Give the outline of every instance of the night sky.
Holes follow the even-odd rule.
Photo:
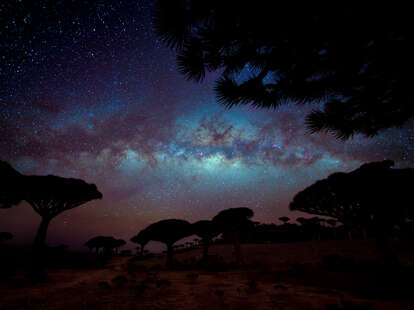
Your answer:
[[[394,159],[398,167],[414,166],[413,137],[414,121],[407,123],[404,128],[387,130],[374,138],[355,137],[345,142],[326,134],[309,134],[304,127],[304,115],[316,106],[287,105],[277,110],[260,110],[244,107],[227,110],[216,102],[213,87],[216,74],[211,72],[203,83],[188,82],[177,72],[174,52],[164,46],[154,31],[151,19],[151,1],[17,1],[8,0],[0,2],[0,157],[25,174],[52,174],[83,179],[90,183],[95,183],[103,194],[103,199],[63,213],[51,221],[47,240],[51,244],[66,243],[77,249],[90,237],[100,234],[128,239],[152,222],[168,218],[179,218],[191,221],[210,218],[222,209],[232,207],[250,207],[255,213],[254,219],[265,223],[274,222],[282,215],[299,216],[288,212],[288,204],[296,192],[335,171],[349,171],[368,161]],[[26,203],[13,208],[0,211],[0,231],[12,231],[17,243],[31,243],[41,218]],[[240,78],[250,73],[247,67]]]

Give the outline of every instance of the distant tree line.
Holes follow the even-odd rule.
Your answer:
[[[243,259],[240,246],[240,235],[252,223],[250,219],[254,214],[252,210],[248,208],[231,208],[222,211],[215,216],[211,221],[207,220],[199,221],[193,224],[183,220],[173,219],[162,220],[152,224],[142,230],[135,236],[131,238],[131,241],[140,245],[141,252],[143,251],[146,244],[150,241],[158,241],[164,243],[167,247],[167,266],[173,266],[174,243],[186,237],[196,235],[201,238],[201,242],[203,246],[203,260],[206,260],[208,255],[208,247],[214,237],[222,233],[230,234],[234,249],[236,263],[242,263]]]
[[[314,217],[297,217],[295,222],[285,215],[279,218],[280,224],[265,224],[251,220],[255,213],[249,208],[230,208],[221,211],[210,220],[201,220],[192,224],[182,219],[165,219],[151,224],[137,233],[130,240],[137,245],[138,255],[143,258],[146,253],[145,247],[149,241],[157,241],[166,244],[167,265],[172,267],[174,252],[197,245],[202,247],[202,261],[208,260],[209,246],[214,243],[233,243],[235,264],[244,264],[241,243],[263,243],[364,238],[374,238],[386,265],[398,264],[392,245],[392,238],[413,240],[414,233],[414,214],[411,204],[411,191],[414,169],[409,168],[401,169],[393,168],[393,161],[385,161],[368,163],[348,173],[338,172],[318,181],[296,194],[290,205],[290,209],[307,213]],[[1,208],[10,208],[25,199],[42,218],[34,243],[34,257],[39,260],[42,254],[48,225],[50,220],[62,212],[71,209],[88,201],[102,197],[96,186],[77,179],[69,179],[53,176],[24,176],[4,162],[0,162],[1,175],[0,204]],[[108,256],[120,253],[120,249],[127,241],[109,236],[96,236],[86,242],[85,246],[99,255]],[[176,243],[182,239],[194,235],[198,237],[197,242],[187,242],[181,245]],[[0,242],[4,243],[14,237],[10,233],[0,232]],[[129,254],[127,249],[122,254]]]
[[[126,241],[122,239],[117,239],[111,236],[98,236],[92,238],[85,243],[85,246],[89,248],[91,250],[95,249],[95,250],[97,254],[102,250],[102,254],[109,255],[114,253],[117,254],[119,253],[119,248],[125,245]]]
[[[391,238],[413,238],[414,218],[414,212],[409,202],[412,201],[411,192],[412,182],[414,178],[414,168],[394,169],[392,160],[363,164],[360,168],[348,173],[339,172],[331,175],[326,179],[317,182],[296,195],[290,205],[291,210],[301,211],[309,214],[323,216],[303,217],[298,217],[295,223],[291,223],[289,217],[285,216],[280,217],[281,225],[271,224],[263,224],[250,220],[254,212],[248,208],[234,208],[223,210],[211,220],[198,221],[192,225],[182,220],[165,220],[152,224],[138,233],[131,241],[139,244],[142,251],[150,239],[166,243],[168,250],[168,265],[172,264],[172,259],[174,243],[183,238],[192,235],[200,237],[204,259],[208,254],[208,248],[215,236],[222,235],[214,243],[233,243],[236,263],[243,263],[241,252],[240,243],[297,242],[297,241],[349,239],[359,238],[364,239],[372,238],[376,239],[378,251],[382,254],[385,263],[389,265],[397,263],[396,256],[392,248]]]

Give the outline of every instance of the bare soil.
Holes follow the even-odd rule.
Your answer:
[[[387,271],[379,262],[373,241],[319,241],[312,242],[277,244],[247,244],[242,246],[246,265],[238,266],[233,265],[232,249],[231,245],[215,245],[210,248],[210,257],[208,262],[200,262],[202,249],[196,249],[177,254],[175,258],[178,263],[171,269],[165,268],[165,255],[158,255],[143,260],[131,259],[133,257],[115,257],[103,267],[84,269],[56,268],[48,270],[47,281],[40,283],[30,282],[23,271],[18,271],[12,278],[0,281],[0,309],[170,309],[328,309],[414,309],[414,291],[412,283],[414,266],[414,253],[410,251],[399,251],[402,267]]]

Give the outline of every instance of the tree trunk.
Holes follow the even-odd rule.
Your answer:
[[[236,260],[236,264],[243,264],[243,259],[241,250],[240,239],[240,232],[236,231],[238,232],[232,232],[232,236],[234,248],[234,252]]]
[[[45,260],[44,257],[45,253],[44,249],[48,226],[51,220],[51,217],[42,217],[42,219],[34,240],[33,249],[33,262],[32,269],[29,275],[36,281],[42,281],[46,279],[46,274],[44,271]]]
[[[141,244],[140,250],[141,256],[142,258],[144,255],[144,249],[145,245]]]
[[[203,253],[202,260],[206,260],[208,257],[209,241],[207,240],[203,240]]]
[[[167,244],[167,266],[170,267],[173,265],[173,245],[171,244]]]
[[[51,220],[51,218],[47,217],[42,217],[42,219],[34,240],[34,250],[36,254],[37,255],[42,253],[44,249],[47,232],[48,226]]]
[[[315,241],[319,241],[321,240],[321,236],[320,232],[316,232],[318,231],[314,232],[313,233],[312,239]]]
[[[368,236],[367,229],[363,228],[362,231],[363,240],[368,240]]]
[[[377,230],[376,243],[377,250],[379,251],[382,256],[383,259],[386,266],[391,268],[392,267],[398,266],[399,262],[397,257],[393,250],[390,238],[389,237],[384,231]]]

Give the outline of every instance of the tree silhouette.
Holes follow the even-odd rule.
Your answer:
[[[358,132],[370,136],[385,128],[400,126],[414,115],[413,99],[414,95],[410,88],[413,65],[409,19],[405,9],[389,7],[375,10],[349,6],[338,10],[336,6],[325,5],[323,9],[313,4],[308,5],[301,3],[301,8],[273,1],[263,1],[256,5],[246,2],[235,1],[158,0],[155,19],[158,32],[166,44],[178,52],[177,61],[180,72],[191,80],[202,81],[208,71],[217,71],[221,74],[216,83],[215,90],[219,101],[230,107],[240,104],[250,104],[256,107],[274,108],[286,102],[293,101],[300,104],[308,102],[322,102],[324,107],[309,114],[307,118],[307,125],[311,131],[330,131],[342,138],[347,138]]]
[[[313,218],[306,219],[306,224],[304,224],[308,227],[312,234],[312,240],[320,240],[321,238],[321,232],[322,228],[321,224],[323,221],[324,220],[318,217],[311,217]]]
[[[105,237],[102,239],[103,243],[103,254],[108,255],[106,256],[111,256],[118,245],[118,240],[111,236],[107,236],[109,237]]]
[[[394,163],[390,160],[368,163],[355,170],[348,173],[335,173],[317,182],[295,195],[290,205],[290,210],[296,210],[318,215],[330,216],[345,224],[366,228],[371,228],[376,232],[377,246],[383,255],[385,262],[390,265],[395,262],[389,239],[392,229],[395,225],[403,226],[407,219],[414,219],[414,213],[408,202],[412,201],[411,190],[411,185],[414,178],[414,169],[391,169]]]
[[[25,191],[23,175],[14,169],[11,165],[4,161],[0,161],[0,208],[9,208],[13,206],[18,204],[24,197],[24,189]]]
[[[232,208],[224,210],[218,213],[213,219],[213,223],[217,226],[219,231],[223,233],[228,233],[231,237],[233,242],[234,248],[234,252],[237,264],[243,263],[243,258],[240,245],[240,236],[241,232],[249,229],[253,224],[249,219],[254,215],[253,211],[248,208],[243,207],[239,208]]]
[[[333,235],[333,237],[335,240],[337,235],[336,231],[337,221],[333,219],[330,219],[326,220],[326,222],[330,227],[332,231]]]
[[[168,219],[166,220],[162,220],[152,224],[145,228],[145,235],[148,240],[158,241],[166,244],[167,248],[167,266],[173,266],[173,244],[179,240],[185,237],[189,236],[193,234],[192,225],[188,222],[184,220],[174,219]]]
[[[115,249],[117,254],[120,247],[126,244],[126,242],[125,241],[121,239],[117,239],[111,236],[96,236],[87,241],[84,245],[88,247],[91,250],[95,248],[97,254],[99,253],[99,249],[103,249],[103,254],[107,255],[111,255],[112,254],[114,249]]]
[[[126,245],[126,241],[122,239],[116,239],[115,246],[116,254],[120,253],[119,252],[119,248],[125,245]]]
[[[279,220],[283,222],[283,224],[287,224],[290,220],[290,218],[285,216],[281,217],[279,217]]]
[[[9,232],[0,232],[0,243],[13,239],[13,234],[12,234]]]
[[[130,239],[130,241],[134,243],[139,244],[140,255],[143,256],[144,254],[144,249],[146,244],[151,240],[147,230],[145,229],[143,229],[135,236]],[[137,249],[138,251],[138,248]]]
[[[51,220],[62,212],[72,209],[95,199],[101,199],[102,195],[94,184],[89,184],[80,179],[66,178],[50,175],[45,176],[25,176],[26,181],[26,193],[24,198],[41,217],[42,219],[34,241],[34,246],[35,252],[40,253],[44,245],[46,237],[48,226]]]
[[[203,260],[207,259],[208,255],[208,251],[209,245],[214,237],[215,237],[220,234],[220,232],[216,226],[212,221],[205,220],[201,220],[193,224],[193,231],[199,238],[200,236],[203,246]]]
[[[84,245],[90,249],[91,250],[96,249],[96,254],[100,253],[99,252],[99,249],[104,247],[105,242],[105,238],[108,238],[104,236],[97,236],[88,240]]]
[[[309,240],[320,240],[320,236],[321,228],[320,224],[321,220],[319,217],[316,217],[308,218],[299,217],[295,219],[301,225],[301,229],[304,234],[306,239]]]

